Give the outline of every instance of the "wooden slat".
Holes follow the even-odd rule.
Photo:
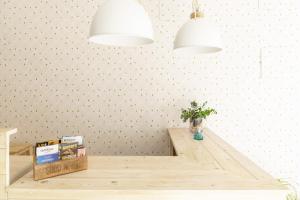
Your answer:
[[[5,175],[5,181],[6,181],[5,185],[8,186],[10,181],[9,176],[10,178],[9,171],[9,143],[10,137],[11,135],[16,133],[17,131],[17,129],[16,128],[12,129],[0,129],[0,145],[1,143],[3,148],[0,148],[0,174]],[[1,181],[3,181],[2,179]]]
[[[6,178],[5,180],[6,176],[4,175],[0,175],[0,199],[1,200],[1,198],[4,199],[6,199],[7,195],[6,191],[5,187],[6,189],[6,184],[5,186],[6,182]]]
[[[184,134],[182,134],[182,130],[180,129],[172,129],[172,133],[171,138],[175,151],[177,156],[186,157],[192,160],[193,160],[197,159],[194,157],[194,155],[189,146],[186,145],[186,142]],[[186,134],[192,134],[185,131],[183,132]]]
[[[200,166],[199,166],[202,170],[204,167],[204,169],[208,168],[209,169],[222,169],[219,162],[215,159],[214,155],[206,148],[204,144],[208,141],[207,140],[197,141],[193,139],[193,135],[189,133],[187,135],[186,132],[182,133],[184,135],[184,139],[185,143],[187,149],[188,147],[193,154],[194,155],[193,158],[195,158],[197,162]],[[172,135],[169,136],[172,137]]]
[[[6,174],[6,149],[4,148],[0,148],[0,175],[2,175]]]
[[[273,177],[269,174],[263,170],[245,156],[239,152],[226,142],[215,134],[210,130],[209,129],[205,129],[205,133],[206,132],[208,137],[221,147],[224,151],[225,152],[233,158],[240,163],[240,165],[255,177],[257,178],[264,179],[273,179]]]
[[[0,133],[0,148],[5,148],[6,146],[6,134],[2,133]]]
[[[0,129],[0,200],[5,200],[7,199],[6,186],[6,166],[6,152],[7,140],[6,142],[7,136],[7,129]]]
[[[5,194],[5,199],[6,197],[6,186],[8,186],[10,181],[9,158],[9,145],[10,135],[11,135],[17,132],[17,129],[0,129],[0,194]]]
[[[1,129],[0,127],[0,148],[5,148],[6,146],[6,132],[9,130],[7,129]]]
[[[58,197],[53,197],[53,191],[49,190],[33,190],[31,193],[36,195],[24,195],[24,190],[17,191],[13,194],[8,194],[9,200],[65,200],[97,200],[102,199],[106,200],[110,199],[115,200],[119,199],[126,200],[151,200],[155,199],[172,200],[200,200],[198,199],[213,200],[229,199],[232,200],[285,200],[285,192],[280,190],[276,191],[252,190],[253,191],[245,190],[236,191],[226,190],[228,191],[220,190],[146,190],[148,191],[140,190],[129,190],[122,191],[112,190],[92,191],[93,190],[76,191],[62,190],[64,189],[56,191]]]
[[[205,140],[206,141],[202,143],[208,150],[215,159],[224,170],[228,171],[233,174],[237,174],[236,175],[248,178],[255,178],[255,177],[241,166],[241,164],[228,154],[224,151],[224,149],[209,138],[207,133],[204,133]]]

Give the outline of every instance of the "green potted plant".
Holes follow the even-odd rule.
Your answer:
[[[287,180],[282,179],[278,179],[280,183],[288,188],[289,190],[288,194],[286,196],[286,200],[299,200],[298,195],[297,189],[294,185],[290,184]]]
[[[207,102],[202,103],[204,104],[199,104],[195,101],[193,101],[190,103],[191,107],[186,109],[182,109],[181,116],[181,118],[185,123],[188,119],[190,123],[190,130],[193,134],[194,133],[201,127],[204,119],[213,114],[217,114],[216,110],[211,108],[205,107],[207,106]]]

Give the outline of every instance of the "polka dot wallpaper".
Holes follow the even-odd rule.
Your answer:
[[[180,109],[189,105],[191,100],[205,101],[218,110],[218,115],[210,118],[207,124],[211,129],[276,177],[288,178],[295,184],[300,182],[299,118],[300,86],[300,54],[300,8],[298,0],[199,0],[201,8],[207,17],[219,26],[225,50],[220,53],[209,55],[189,56],[175,55],[172,50],[175,33],[187,19],[191,11],[191,0],[141,0],[152,20],[155,32],[155,44],[139,47],[111,47],[92,44],[87,41],[91,20],[102,0],[0,0],[0,127],[18,127],[19,133],[12,141],[16,143],[33,143],[66,135],[84,135],[90,154],[105,155],[168,155],[170,142],[167,133],[167,128],[185,126],[180,119]]]

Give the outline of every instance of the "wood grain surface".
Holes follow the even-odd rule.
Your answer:
[[[88,170],[47,179],[39,181],[33,181],[33,171],[28,173],[8,187],[8,199],[16,200],[21,199],[69,199],[110,199],[177,199],[181,200],[186,199],[199,199],[199,195],[209,200],[216,200],[225,197],[222,199],[249,199],[254,198],[258,200],[282,200],[288,190],[267,173],[258,167],[251,161],[237,151],[208,129],[204,129],[204,141],[195,141],[188,129],[176,128],[171,128],[169,134],[177,156],[125,156],[121,157],[115,156],[89,156],[89,166]],[[28,193],[33,194],[28,197]]]

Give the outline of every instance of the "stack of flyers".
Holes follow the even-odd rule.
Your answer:
[[[78,143],[76,142],[74,143],[67,143],[63,144],[62,142],[61,147],[61,159],[64,160],[72,159],[77,157]]]
[[[60,159],[59,150],[59,144],[56,144],[47,146],[36,147],[36,162],[37,164],[41,164],[53,162],[58,161]]]
[[[76,143],[77,141],[78,146],[83,146],[83,137],[81,136],[63,136],[61,140],[61,143]]]
[[[86,150],[83,146],[82,148],[78,148],[77,153],[77,157],[82,157],[86,155]]]
[[[51,140],[47,141],[38,143],[36,143],[36,147],[40,147],[52,145],[58,144],[62,141],[60,140]]]

